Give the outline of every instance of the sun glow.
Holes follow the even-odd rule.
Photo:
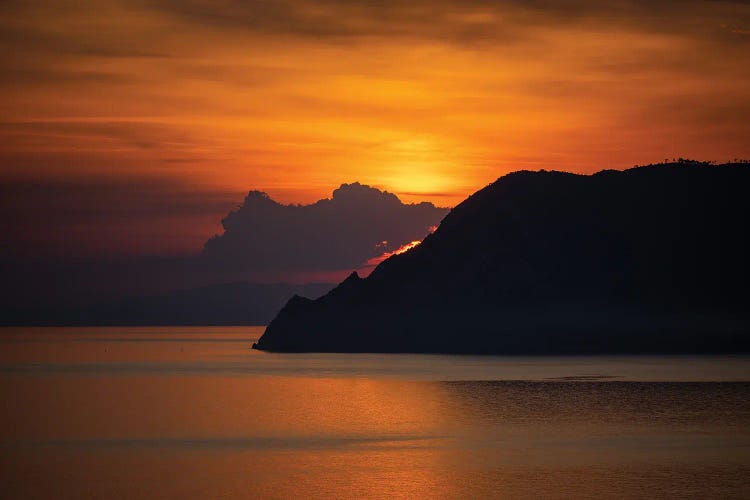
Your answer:
[[[402,254],[414,248],[422,243],[422,240],[414,240],[405,244],[404,244],[397,249],[389,252],[385,252],[378,256],[370,259],[364,264],[360,270],[360,274],[368,274],[375,267],[385,260],[393,256]],[[388,245],[388,241],[384,241],[375,246],[378,248],[382,248]],[[429,231],[430,234],[434,232],[437,228],[437,226],[430,226]]]
[[[419,245],[422,242],[419,240],[415,240],[403,245],[397,249],[393,251],[389,252],[385,252],[379,256],[369,259],[366,263],[364,267],[368,268],[376,266],[385,260],[394,255],[402,254],[406,252]]]
[[[409,250],[415,247],[421,243],[418,239],[407,244],[401,246],[400,248],[390,254],[393,255],[398,255],[404,253]]]
[[[417,194],[428,194],[442,191],[447,183],[442,181],[439,177],[427,173],[425,174],[416,172],[411,174],[400,175],[392,180],[391,183],[396,191],[400,193]]]

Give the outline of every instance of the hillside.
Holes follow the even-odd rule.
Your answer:
[[[749,350],[747,217],[750,212],[750,166],[743,164],[708,165],[690,161],[584,175],[547,171],[510,173],[469,197],[446,216],[437,230],[413,250],[387,259],[364,280],[354,274],[329,293],[316,300],[294,297],[276,316],[255,348],[276,351],[499,353],[737,352]]]

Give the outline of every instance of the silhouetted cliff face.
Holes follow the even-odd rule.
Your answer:
[[[635,168],[625,171],[604,171],[588,176],[557,172],[520,172],[509,174],[471,196],[447,215],[437,230],[411,251],[384,260],[366,280],[353,275],[328,294],[316,300],[293,297],[270,324],[256,347],[263,350],[290,351],[494,353],[674,352],[733,352],[749,350],[748,235],[750,166],[741,164],[720,165],[671,164]]]

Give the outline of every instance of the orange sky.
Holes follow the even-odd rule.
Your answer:
[[[600,2],[595,0],[512,2],[442,0],[405,2],[289,1],[206,2],[197,0],[8,1],[0,6],[0,177],[3,182],[92,182],[108,184],[153,183],[199,192],[224,193],[238,204],[248,189],[261,189],[282,202],[309,202],[326,197],[342,182],[357,181],[392,191],[405,201],[427,200],[448,207],[510,170],[544,168],[588,172],[606,168],[622,168],[678,156],[724,161],[750,154],[750,6],[742,2]],[[154,248],[193,250],[218,228],[220,210],[182,219],[171,236],[154,236]]]

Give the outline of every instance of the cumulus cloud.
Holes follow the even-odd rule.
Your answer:
[[[210,265],[246,271],[308,271],[332,269],[353,269],[372,258],[400,248],[403,244],[422,239],[434,225],[438,224],[448,209],[435,207],[432,203],[404,204],[394,194],[356,183],[343,185],[334,191],[332,197],[309,205],[284,205],[276,202],[263,192],[251,191],[237,210],[231,212],[223,219],[224,233],[206,241],[202,257]]]
[[[241,206],[224,217],[224,233],[205,242],[208,235],[216,231],[220,217],[239,201],[237,194],[203,189],[183,183],[157,178],[130,178],[128,183],[101,178],[69,180],[0,179],[0,277],[0,303],[7,307],[65,308],[133,296],[165,293],[174,290],[242,280],[267,283],[339,282],[349,272],[373,258],[398,249],[404,243],[423,238],[448,211],[428,203],[405,205],[395,195],[357,184],[345,185],[334,191],[333,197],[308,205],[281,205],[259,191],[251,191]],[[205,241],[204,252],[198,250]]]

